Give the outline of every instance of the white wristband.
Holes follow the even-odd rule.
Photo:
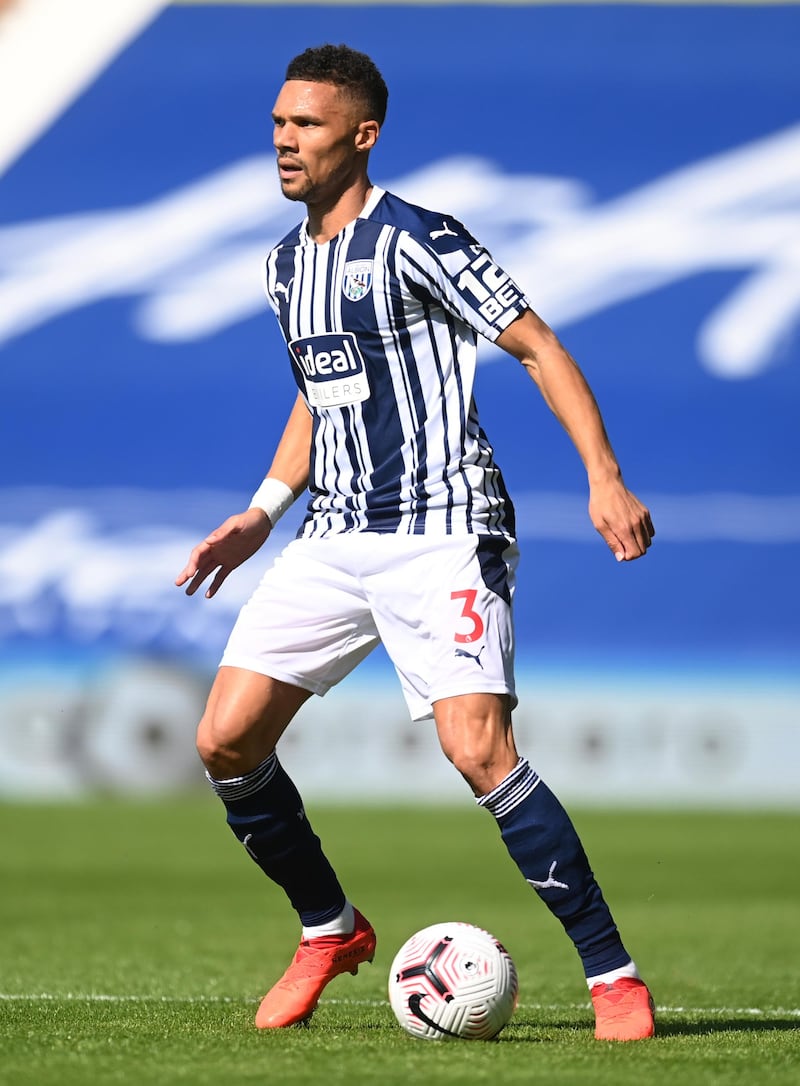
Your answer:
[[[260,508],[265,512],[274,528],[280,518],[292,504],[295,499],[293,492],[289,486],[277,478],[266,477],[253,496],[248,508]]]

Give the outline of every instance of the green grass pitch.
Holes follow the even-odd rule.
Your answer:
[[[623,934],[654,992],[659,1011],[657,1039],[628,1046],[594,1042],[588,996],[576,955],[560,930],[505,856],[493,820],[465,799],[463,808],[356,809],[310,806],[309,814],[354,901],[372,920],[379,934],[376,961],[330,985],[310,1027],[260,1034],[251,1024],[259,998],[285,966],[296,944],[298,926],[282,894],[266,882],[225,828],[221,805],[211,796],[136,804],[112,800],[76,806],[0,805],[0,1085],[5,1086],[317,1084],[556,1084],[793,1084],[800,1083],[800,813],[572,812]],[[496,1043],[412,1040],[397,1027],[385,998],[388,967],[397,948],[417,928],[451,918],[484,925],[503,941],[519,965],[520,1007]]]

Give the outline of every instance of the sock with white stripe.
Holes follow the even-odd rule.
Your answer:
[[[355,928],[355,911],[353,905],[346,900],[344,908],[338,916],[326,923],[311,925],[304,925],[302,931],[302,939],[306,940],[316,938],[351,934]]]
[[[226,780],[216,780],[206,773],[209,782],[226,807],[228,823],[236,836],[262,870],[285,890],[305,929],[336,922],[346,910],[346,898],[337,878],[306,816],[299,793],[274,754],[246,775]]]
[[[593,977],[627,966],[631,959],[624,946],[574,827],[564,808],[525,759],[521,759],[513,771],[488,794],[477,799],[477,803],[491,812],[497,821],[503,841],[522,874],[562,925],[577,949],[587,977]]]
[[[641,978],[635,963],[631,960],[627,965],[599,975],[591,976],[587,976],[586,981],[590,990],[597,984],[604,984],[611,985],[619,979],[626,978],[641,979]]]

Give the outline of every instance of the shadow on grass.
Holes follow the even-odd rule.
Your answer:
[[[797,1032],[800,1028],[800,1021],[793,1017],[765,1016],[756,1018],[750,1017],[723,1017],[714,1015],[689,1021],[660,1016],[656,1017],[656,1038],[701,1036],[728,1033]],[[566,1020],[552,1020],[545,1021],[517,1016],[504,1030],[497,1040],[518,1043],[543,1043],[572,1034],[578,1037],[593,1034],[593,1024]]]
[[[690,1022],[656,1019],[657,1037],[676,1036],[690,1036],[737,1032],[747,1033],[778,1032],[796,1032],[800,1027],[800,1021],[794,1018],[766,1017],[732,1017],[724,1018],[715,1016]]]
[[[505,1042],[518,1043],[533,1043],[538,1044],[551,1042],[558,1039],[563,1040],[569,1033],[579,1038],[585,1035],[591,1035],[592,1026],[589,1022],[581,1023],[571,1020],[563,1020],[527,1018],[517,1014],[512,1022],[507,1025],[496,1040],[501,1044]]]

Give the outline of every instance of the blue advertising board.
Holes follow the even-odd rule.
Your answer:
[[[289,58],[310,44],[342,40],[373,55],[390,86],[389,115],[371,166],[374,182],[460,218],[518,280],[582,366],[597,396],[628,484],[652,509],[657,539],[646,560],[618,567],[587,520],[585,478],[575,451],[517,363],[484,346],[476,397],[518,510],[522,555],[517,607],[520,673],[612,673],[633,683],[644,674],[742,676],[796,683],[800,658],[800,333],[800,66],[800,10],[792,6],[183,6],[167,7],[0,179],[0,331],[2,398],[0,437],[0,624],[5,682],[48,667],[79,674],[131,655],[211,673],[239,605],[300,518],[293,509],[266,548],[212,602],[186,598],[172,583],[194,543],[247,500],[264,473],[294,393],[286,352],[259,288],[261,258],[302,214],[279,195],[271,146],[270,110]],[[379,653],[365,673],[381,674],[388,667]]]

